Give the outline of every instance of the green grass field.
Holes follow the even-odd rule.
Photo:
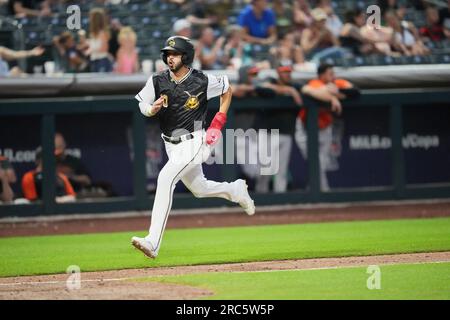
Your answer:
[[[0,277],[10,276],[64,273],[69,265],[78,265],[82,271],[112,270],[116,269],[239,262],[290,259],[402,253],[439,251],[450,250],[450,218],[326,223],[312,224],[221,228],[187,229],[175,229],[166,231],[160,255],[156,261],[151,261],[132,248],[130,241],[131,235],[144,235],[144,233],[120,233],[54,236],[4,238],[0,239]]]
[[[330,269],[256,272],[220,273],[199,274],[154,278],[145,280],[182,284],[200,287],[211,291],[215,294],[206,298],[223,300],[236,299],[252,300],[257,299],[293,299],[297,300],[304,299],[372,299],[439,299],[446,300],[450,299],[450,263],[428,263],[424,264],[386,265],[380,267],[380,289],[373,288],[369,290],[367,286],[367,280],[371,274],[367,273],[367,268],[358,267]]]

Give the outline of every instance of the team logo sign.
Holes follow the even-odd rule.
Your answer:
[[[175,45],[175,41],[176,40],[172,39],[168,41],[168,45],[172,47],[176,46]]]
[[[184,91],[189,97],[186,101],[184,105],[185,108],[188,109],[194,109],[198,107],[199,106],[199,102],[198,98],[203,92],[198,93],[200,94],[195,95],[191,95],[189,92],[185,91]]]

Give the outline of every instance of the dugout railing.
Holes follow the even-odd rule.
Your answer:
[[[146,143],[143,133],[146,119],[140,113],[135,100],[130,96],[122,96],[60,98],[4,99],[0,101],[0,117],[27,115],[39,116],[41,123],[41,143],[43,150],[43,180],[42,201],[30,204],[0,204],[0,217],[13,216],[28,216],[79,213],[95,213],[140,210],[151,210],[153,196],[149,196],[146,191],[145,153]],[[56,161],[53,155],[55,128],[55,117],[59,115],[76,114],[111,113],[129,113],[132,118],[133,170],[133,182],[134,196],[102,199],[61,204],[55,202],[55,175]],[[273,205],[311,203],[367,201],[413,199],[450,198],[450,184],[409,186],[405,181],[405,158],[402,144],[403,126],[403,108],[416,105],[450,104],[450,90],[446,88],[424,89],[364,90],[357,100],[343,102],[344,108],[376,108],[381,106],[389,108],[389,125],[392,144],[390,149],[392,173],[392,186],[371,189],[357,188],[321,192],[320,185],[318,151],[318,126],[316,120],[318,116],[318,104],[313,99],[304,98],[309,109],[307,123],[308,140],[307,144],[309,157],[307,168],[308,184],[306,189],[278,194],[273,193],[253,195],[257,205]],[[234,99],[228,117],[227,128],[234,128],[234,111],[248,109],[275,108],[279,105],[295,107],[289,97],[278,97],[273,99],[250,98],[246,99]],[[195,199],[192,195],[176,193],[172,208],[201,208],[231,205],[222,199]],[[228,165],[221,165],[223,179],[231,181],[236,175],[235,167]],[[218,98],[210,104],[210,110],[218,109]]]

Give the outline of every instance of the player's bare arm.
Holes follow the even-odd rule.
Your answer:
[[[342,106],[340,102],[338,97],[334,95],[329,91],[327,87],[315,88],[309,85],[305,85],[302,89],[302,93],[318,100],[321,101],[330,103],[332,111],[338,113],[339,115],[342,111]]]

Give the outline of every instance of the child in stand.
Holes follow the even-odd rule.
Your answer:
[[[117,53],[115,71],[122,74],[131,74],[135,73],[139,71],[139,58],[136,46],[137,37],[136,34],[131,27],[123,27],[120,31],[118,38],[119,43],[120,47]]]

